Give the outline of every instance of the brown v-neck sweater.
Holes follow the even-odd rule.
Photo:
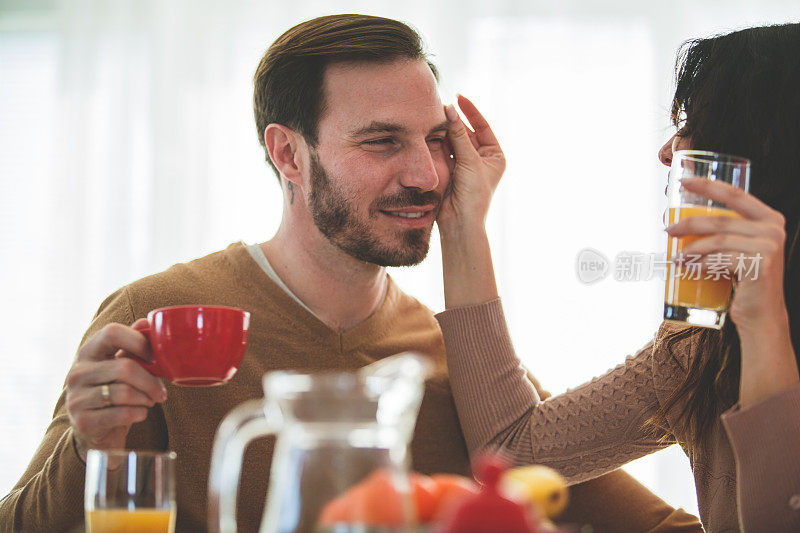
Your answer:
[[[223,387],[191,388],[168,386],[168,400],[150,410],[147,420],[132,427],[126,445],[132,449],[169,449],[177,453],[177,532],[193,533],[206,531],[207,480],[213,439],[218,425],[227,412],[246,400],[263,397],[261,378],[265,372],[282,369],[302,369],[312,371],[355,369],[392,354],[411,350],[427,355],[435,362],[436,374],[427,384],[411,447],[413,469],[424,473],[447,472],[469,475],[469,459],[452,398],[441,331],[431,311],[390,283],[384,303],[371,317],[345,333],[337,333],[307,311],[271,280],[253,259],[242,243],[234,243],[224,250],[134,282],[111,295],[102,304],[82,342],[111,322],[130,324],[155,308],[184,304],[228,305],[251,311],[249,342],[243,363],[231,382]],[[83,520],[83,488],[85,467],[75,451],[63,393],[47,432],[30,465],[13,491],[0,502],[0,531],[61,532],[80,526]],[[700,531],[696,519],[671,508],[621,471],[573,488],[573,502],[568,520],[597,525],[595,531]],[[241,532],[256,532],[262,517],[273,445],[267,440],[253,443],[246,454],[238,507],[238,521]]]

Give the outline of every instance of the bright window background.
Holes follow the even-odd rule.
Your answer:
[[[632,0],[616,0],[601,7],[595,2],[504,1],[308,2],[156,0],[0,0],[0,291],[6,304],[0,307],[0,348],[5,366],[0,381],[0,496],[14,485],[40,441],[83,332],[103,297],[131,280],[222,248],[236,240],[258,242],[270,238],[281,217],[278,183],[265,164],[252,121],[252,74],[266,46],[287,28],[304,19],[333,12],[362,12],[399,18],[415,25],[423,34],[443,74],[442,95],[449,102],[457,91],[472,97],[489,118],[508,156],[508,169],[494,200],[489,225],[499,283],[518,354],[552,393],[561,392],[611,368],[649,340],[659,324],[661,282],[604,282],[582,285],[574,274],[577,251],[590,246],[611,258],[622,251],[655,252],[663,250],[661,217],[666,170],[657,163],[656,151],[671,133],[667,118],[675,53],[682,40],[754,24],[798,20],[800,9],[794,0],[673,2],[648,5]],[[626,468],[672,505],[697,513],[694,487],[687,459],[677,447],[632,462]],[[421,266],[392,272],[402,287],[435,310],[443,309],[440,257],[436,236],[429,257]]]

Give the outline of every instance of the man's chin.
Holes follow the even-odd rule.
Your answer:
[[[407,231],[403,238],[404,243],[398,245],[395,250],[388,259],[393,259],[382,266],[413,266],[422,262],[427,256],[430,246],[431,228],[425,229]]]
[[[418,253],[411,255],[405,255],[397,254],[390,257],[386,257],[381,263],[375,263],[385,267],[403,267],[414,266],[422,262],[426,258],[428,251],[428,246],[425,249]]]
[[[375,250],[360,259],[384,267],[404,267],[417,265],[423,261],[427,256],[429,249],[429,243],[425,242],[413,247],[404,247],[391,250]]]
[[[393,243],[393,246],[385,246],[385,240],[375,238],[357,244],[352,241],[345,243],[335,243],[338,247],[351,256],[362,261],[384,267],[414,266],[422,262],[428,254],[430,242],[430,230],[414,230],[406,233],[400,240],[401,242]]]

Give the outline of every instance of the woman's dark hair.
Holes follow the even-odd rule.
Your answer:
[[[682,45],[676,64],[676,88],[671,114],[680,136],[691,136],[692,148],[745,156],[752,160],[750,193],[781,213],[786,218],[786,234],[784,290],[795,354],[800,346],[800,245],[798,241],[798,219],[800,215],[800,23],[750,28],[710,38],[687,41]],[[693,327],[666,340],[668,350],[671,342],[688,334],[696,336],[697,353],[682,384],[672,393],[659,410],[648,422],[652,426],[667,428],[666,414],[676,408],[681,430],[688,435],[694,445],[705,447],[710,429],[720,414],[738,401],[741,357],[739,338],[734,324],[729,319],[720,331]]]
[[[259,63],[254,78],[254,113],[259,141],[266,151],[264,132],[269,123],[278,123],[298,131],[312,147],[317,145],[318,123],[325,108],[323,81],[325,68],[335,62],[362,61],[381,63],[398,59],[425,60],[438,80],[438,70],[425,54],[420,34],[405,23],[388,18],[357,14],[339,14],[319,17],[300,23],[286,31],[271,44]],[[267,153],[266,159],[277,173]]]

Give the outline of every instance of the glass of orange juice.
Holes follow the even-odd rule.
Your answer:
[[[667,249],[668,267],[665,296],[664,319],[699,326],[720,329],[724,323],[733,289],[732,278],[723,267],[734,267],[729,258],[719,257],[719,267],[712,270],[700,268],[700,258],[681,253],[689,244],[704,237],[703,235],[689,235],[678,237],[669,237]],[[746,158],[699,150],[681,150],[674,153],[670,171],[667,194],[668,204],[665,221],[672,225],[685,218],[700,215],[738,217],[737,213],[720,203],[690,192],[682,188],[679,180],[690,177],[697,177],[724,182],[748,192],[750,172],[750,161]]]
[[[175,487],[175,465],[176,455],[171,453],[119,450],[107,451],[89,450],[87,454],[85,492],[85,519],[87,533],[174,533],[176,518]]]

